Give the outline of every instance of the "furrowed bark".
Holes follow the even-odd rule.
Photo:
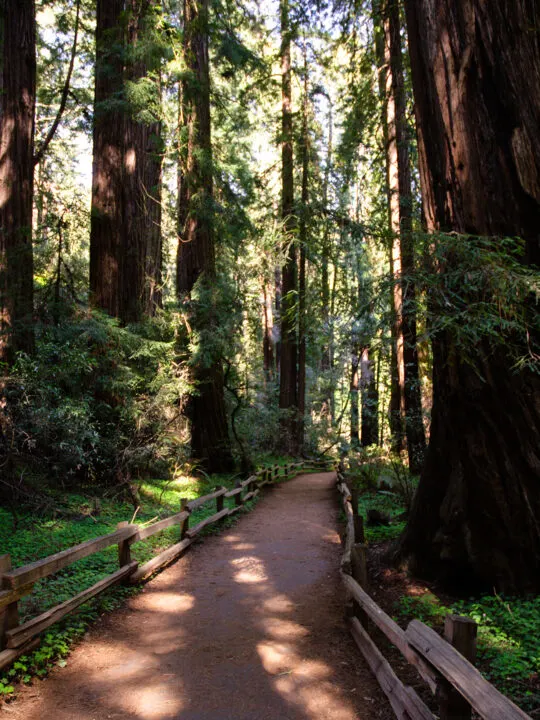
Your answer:
[[[540,259],[540,94],[539,9],[531,2],[463,0],[458,5],[450,0],[407,0],[406,7],[426,220],[429,230],[490,236],[495,250],[500,236],[520,236],[527,242],[524,262],[538,264]],[[398,555],[419,573],[464,586],[491,588],[507,592],[538,590],[540,586],[540,387],[538,376],[528,371],[516,372],[506,347],[482,339],[474,348],[462,349],[448,330],[434,337],[434,398],[429,448],[408,525]]]

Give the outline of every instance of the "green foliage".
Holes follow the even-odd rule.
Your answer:
[[[157,467],[163,470],[178,454],[169,442],[166,430],[178,414],[176,408],[190,388],[185,378],[175,365],[175,349],[174,316],[164,316],[136,327],[121,328],[111,319],[98,314],[75,312],[58,325],[43,325],[40,329],[35,356],[20,356],[4,388],[5,408],[5,428],[0,443],[0,455],[17,467],[30,464],[39,473],[68,485],[75,480],[100,483],[139,475]]]
[[[421,297],[427,297],[426,308],[420,303],[416,309],[419,315],[426,314],[426,331],[431,337],[445,333],[463,361],[477,365],[478,347],[481,342],[488,348],[504,344],[505,350],[514,361],[516,370],[528,369],[539,372],[538,349],[535,343],[540,334],[540,315],[538,311],[540,288],[538,269],[523,262],[525,247],[521,240],[513,238],[497,238],[438,233],[440,234],[416,234],[422,259],[413,278],[404,277],[403,282],[414,281]]]
[[[435,594],[427,593],[421,596],[403,597],[398,604],[398,614],[408,617],[415,617],[434,627],[440,627],[446,614],[453,613],[470,617],[478,623],[478,659],[480,668],[486,678],[526,710],[537,708],[540,698],[538,679],[540,672],[540,642],[537,634],[540,623],[540,597],[514,598],[497,595],[488,595],[477,599],[459,600],[447,607]]]
[[[133,510],[131,505],[107,494],[100,496],[66,493],[50,489],[48,493],[49,508],[40,515],[31,509],[20,508],[16,515],[0,507],[0,554],[9,553],[14,566],[20,566],[106,533],[114,531],[118,523],[133,518]],[[45,676],[55,664],[63,666],[72,644],[82,638],[87,628],[102,614],[120,606],[125,598],[137,592],[137,588],[117,586],[86,603],[74,614],[50,628],[43,637],[38,649],[17,661],[0,679],[0,694],[8,695],[14,692],[14,681],[29,682],[34,676]],[[35,584],[33,593],[19,601],[20,617],[22,622],[70,598],[118,569],[117,547],[112,546],[71,565]],[[181,498],[193,499],[213,491],[218,484],[233,487],[235,478],[231,476],[206,476],[198,478],[179,474],[171,479],[146,481],[140,484],[141,504],[136,516],[138,523],[149,523],[179,511]],[[179,540],[179,527],[172,527],[132,546],[132,556],[142,564],[162,550]],[[191,517],[192,526],[215,512],[215,502],[195,510]],[[206,527],[201,534],[214,533],[234,523],[236,519],[231,517],[219,526]],[[235,499],[227,499],[224,506],[233,507]]]

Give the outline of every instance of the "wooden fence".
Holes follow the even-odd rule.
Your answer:
[[[523,720],[531,717],[520,709],[486,680],[474,666],[477,626],[470,618],[450,615],[445,619],[444,638],[420,621],[412,620],[405,631],[375,603],[368,593],[368,582],[366,564],[366,549],[362,516],[358,516],[358,496],[356,492],[351,493],[339,468],[336,485],[341,495],[346,519],[341,574],[347,596],[349,621],[351,634],[389,700],[397,718],[403,720],[471,720],[473,708],[481,718],[488,720]],[[401,682],[369,634],[370,623],[376,626],[418,672],[435,697],[439,715],[435,716],[413,689]]]
[[[279,480],[289,479],[303,472],[316,472],[330,467],[329,460],[314,460],[266,468],[245,480],[240,482],[231,491],[222,486],[209,494],[190,501],[181,500],[181,512],[144,527],[124,522],[119,524],[116,531],[85,542],[24,566],[12,570],[10,555],[0,555],[0,670],[10,664],[21,655],[30,651],[39,644],[40,633],[72,612],[84,603],[117,583],[135,584],[140,582],[179,557],[190,545],[203,528],[223,520],[238,512],[247,503],[255,498],[263,487]],[[53,574],[79,560],[113,545],[118,545],[119,569],[70,599],[21,624],[19,620],[18,602],[23,597],[32,593],[35,582]],[[131,558],[131,546],[165,529],[176,525],[180,527],[181,540],[165,550],[141,566]],[[217,512],[190,527],[190,518],[193,511],[214,500]],[[235,505],[231,508],[225,508],[225,498],[234,498]]]

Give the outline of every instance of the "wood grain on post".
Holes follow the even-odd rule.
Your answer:
[[[403,720],[407,719],[422,720],[435,720],[434,716],[412,688],[406,686],[401,682],[375,644],[357,619],[353,618],[351,622],[351,631],[354,639],[388,699],[397,718]]]
[[[351,570],[353,579],[366,591],[368,590],[367,559],[366,561],[366,546],[363,544],[356,544],[352,546],[351,555]],[[367,630],[368,628],[368,614],[357,602],[353,600],[354,608],[354,614],[359,620],[362,626]]]
[[[351,490],[351,501],[353,509],[354,516],[358,515],[359,493],[358,488],[354,486],[353,486]]]
[[[442,638],[433,630],[417,620],[413,620],[409,624],[406,631],[406,638],[416,651],[420,654],[454,686],[480,716],[488,720],[530,720],[530,716],[525,713],[487,681],[474,666],[467,660],[452,646]]]
[[[365,535],[364,524],[362,515],[357,514],[353,514],[354,532],[355,543],[364,544],[366,540]],[[354,511],[354,505],[353,508]]]
[[[476,656],[477,623],[470,618],[454,615],[448,615],[445,619],[444,638],[470,662],[474,664]],[[437,689],[437,697],[439,704],[440,720],[471,720],[472,712],[471,706],[453,686],[446,679],[442,678]]]
[[[388,639],[418,671],[429,686],[431,691],[435,694],[440,675],[409,644],[405,631],[389,616],[377,604],[350,575],[342,573],[341,577],[345,587],[352,597],[367,613],[369,617]]]
[[[224,508],[224,495],[221,495],[216,498],[216,510],[219,514]],[[217,490],[221,489],[226,491],[226,489],[224,486],[220,486],[220,487],[215,489]]]
[[[181,526],[181,531],[180,536],[183,541],[187,536],[187,532],[189,528],[189,521],[190,517],[188,512],[187,518],[186,516],[182,521]],[[181,498],[180,503],[181,511],[188,511],[188,502],[186,498]]]
[[[7,647],[7,640],[6,633],[19,626],[18,600],[14,600],[0,609],[0,651]],[[11,558],[9,554],[0,555],[0,587],[4,587],[3,576],[6,571],[10,571],[12,567],[11,562]]]
[[[120,569],[131,562],[131,545],[128,539],[118,541],[118,555]],[[117,524],[117,529],[121,529],[129,526],[130,522],[124,521]]]

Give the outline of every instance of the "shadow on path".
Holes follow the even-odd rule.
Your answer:
[[[56,669],[47,680],[23,691],[8,713],[13,719],[100,720],[107,718],[137,720],[278,720],[373,720],[393,717],[385,699],[346,632],[338,570],[340,554],[333,472],[316,475],[305,475],[270,490],[252,512],[219,536],[208,537],[177,563],[160,574],[122,609],[105,617],[73,652],[65,669]]]

